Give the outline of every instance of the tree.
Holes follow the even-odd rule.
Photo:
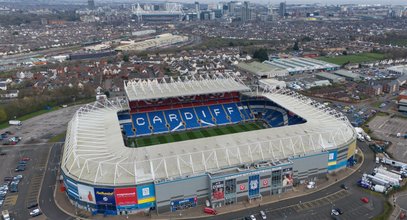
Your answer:
[[[123,57],[123,61],[125,62],[129,62],[129,55],[127,54],[126,53]]]
[[[298,51],[299,49],[299,44],[297,40],[294,44],[293,49],[294,51]]]
[[[7,120],[8,119],[7,114],[4,108],[0,108],[0,122],[3,122]]]
[[[110,99],[110,92],[109,91],[105,91],[104,93],[108,99],[109,97]]]
[[[256,50],[253,55],[253,58],[257,59],[261,62],[262,62],[269,59],[268,54],[266,49],[262,48],[257,50]]]

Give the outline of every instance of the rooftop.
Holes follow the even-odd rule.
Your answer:
[[[361,75],[356,73],[351,72],[351,71],[342,70],[338,70],[334,72],[334,74],[348,78],[357,79],[361,79]]]
[[[288,74],[287,70],[286,70],[282,68],[255,61],[249,63],[241,62],[236,66],[244,70],[256,75],[260,77],[264,75],[267,75],[272,74],[276,72],[285,72]]]
[[[238,80],[226,74],[219,75],[207,75],[205,76],[201,75],[197,77],[192,76],[188,77],[179,77],[176,79],[172,78],[152,79],[136,79],[125,82],[125,91],[130,101],[143,100],[184,96],[198,95],[216,93],[220,93],[237,91],[242,92],[251,90],[248,87]]]
[[[325,151],[353,143],[355,139],[354,129],[343,115],[308,98],[288,90],[280,90],[272,92],[260,94],[308,121],[302,124],[275,128],[271,128],[228,135],[217,136],[138,148],[128,148],[124,144],[117,116],[117,112],[127,108],[124,100],[108,100],[104,103],[97,102],[85,106],[78,110],[68,125],[67,136],[63,152],[62,165],[65,174],[72,178],[91,184],[121,186],[139,184],[149,182],[170,180],[212,172],[243,164],[264,161],[277,162],[301,155],[306,155]]]

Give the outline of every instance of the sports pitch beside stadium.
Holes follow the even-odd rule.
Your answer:
[[[250,122],[239,124],[215,127],[204,128],[196,130],[183,131],[181,132],[160,134],[128,139],[127,144],[128,147],[142,147],[160,144],[175,142],[215,136],[222,135],[237,133],[241,132],[257,130],[267,128],[262,121],[257,121],[255,122]]]

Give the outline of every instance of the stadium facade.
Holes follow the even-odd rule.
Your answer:
[[[99,101],[80,108],[69,123],[61,166],[64,185],[69,200],[77,207],[96,213],[120,215],[153,210],[160,213],[204,205],[209,201],[213,208],[268,196],[273,196],[292,190],[293,185],[324,176],[328,173],[353,165],[356,145],[356,136],[353,128],[343,115],[308,98],[288,90],[283,89],[261,93],[254,93],[240,81],[227,75],[202,76],[198,78],[139,80],[125,81],[126,99],[119,99]],[[142,140],[149,143],[145,146],[138,147]],[[258,125],[263,129],[254,130],[249,128]],[[234,132],[222,135],[222,131],[234,130]],[[239,133],[236,128],[242,129]]]

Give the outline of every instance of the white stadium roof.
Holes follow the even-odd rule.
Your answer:
[[[175,97],[197,95],[228,92],[235,91],[243,92],[246,91],[250,91],[250,88],[226,74],[217,75],[201,75],[196,78],[194,76],[188,77],[169,78],[155,79],[152,80],[148,79],[137,79],[126,81],[124,87],[129,100],[129,101],[144,100]]]
[[[96,102],[91,105],[87,105],[78,110],[68,126],[67,136],[63,154],[62,167],[65,174],[78,181],[96,185],[123,186],[155,181],[168,180],[189,176],[200,175],[206,172],[215,172],[221,169],[265,160],[277,162],[298,155],[305,155],[324,151],[349,144],[355,140],[355,133],[353,128],[343,115],[308,98],[288,90],[281,90],[257,95],[263,96],[282,106],[307,120],[307,122],[302,124],[244,132],[244,136],[240,133],[231,134],[137,148],[128,148],[124,144],[117,116],[117,112],[127,108],[125,100],[106,101],[105,103]]]

